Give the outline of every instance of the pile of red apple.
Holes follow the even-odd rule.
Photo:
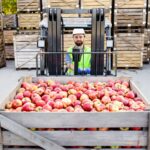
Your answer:
[[[86,81],[81,83],[79,82],[70,81],[65,84],[61,84],[60,82],[57,82],[50,80],[45,81],[40,79],[35,83],[31,83],[23,82],[17,92],[13,100],[6,104],[6,111],[11,111],[20,112],[18,111],[31,112],[35,111],[38,112],[108,112],[131,111],[142,111],[145,109],[145,105],[142,100],[138,97],[136,93],[129,88],[129,82],[125,81],[117,80],[116,81],[110,80],[106,82],[102,82],[98,81],[93,83]]]

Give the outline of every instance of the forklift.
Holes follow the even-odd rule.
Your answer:
[[[112,63],[113,55],[112,51],[113,46],[113,42],[111,34],[111,23],[105,19],[105,14],[106,10],[102,8],[86,9],[69,9],[51,8],[47,8],[42,11],[47,14],[47,18],[46,23],[41,23],[40,28],[40,35],[37,44],[40,49],[41,47],[41,52],[37,54],[36,61],[36,72],[37,76],[42,75],[51,76],[51,75],[55,76],[60,75],[66,75],[67,69],[64,64],[66,63],[64,58],[66,53],[69,53],[64,50],[64,30],[72,30],[75,28],[84,28],[85,32],[87,30],[91,32],[91,52],[87,54],[91,55],[91,64],[90,75],[112,75]],[[81,52],[77,49],[73,49],[72,53],[74,64],[74,75],[78,75],[78,63],[82,55],[86,54],[85,52]],[[72,22],[72,17],[63,17],[63,14],[76,14],[79,16],[73,19],[77,21]],[[82,17],[81,14],[89,14],[91,17]],[[115,67],[114,75],[117,75],[117,67]],[[106,50],[104,47],[105,36],[106,38]],[[80,22],[84,20],[82,24]],[[115,57],[116,59],[116,54]]]

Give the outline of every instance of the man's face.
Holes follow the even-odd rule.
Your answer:
[[[74,42],[77,46],[81,46],[84,42],[84,40],[85,36],[82,34],[77,34],[73,35],[73,38]]]

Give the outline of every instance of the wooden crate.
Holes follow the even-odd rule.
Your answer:
[[[118,67],[126,67],[133,68],[131,67],[141,68],[143,65],[143,54],[144,42],[144,38],[143,34],[139,33],[119,33],[115,35],[115,41],[114,45],[116,50],[117,50],[117,61]]]
[[[148,11],[148,25],[150,28],[150,11]],[[150,6],[149,5],[149,7],[150,7]]]
[[[144,14],[143,9],[116,9],[115,12],[115,26],[136,26],[143,27],[145,24],[145,12]]]
[[[36,68],[36,58],[35,60],[36,55],[40,50],[41,49],[37,48],[37,44],[38,34],[36,33],[34,34],[29,34],[31,35],[23,34],[18,34],[14,35],[13,39],[14,43],[14,49],[15,61],[15,65],[16,69],[27,68]]]
[[[40,9],[40,1],[38,0],[17,0],[17,11],[21,12],[24,11],[24,12],[29,11],[39,11]]]
[[[0,118],[1,129],[0,131],[1,139],[1,143],[0,145],[2,150],[30,150],[32,149],[37,150],[41,150],[43,149],[48,150],[52,149],[53,150],[95,150],[100,148],[93,148],[99,146],[144,146],[144,148],[133,148],[133,150],[144,150],[149,149],[149,137],[150,133],[149,127],[150,121],[150,117],[149,111],[139,112],[116,112],[108,113],[110,112],[92,113],[88,112],[84,113],[55,113],[47,112],[43,113],[39,112],[7,112],[1,111]],[[78,81],[80,82],[87,81],[91,82],[114,80],[120,79],[129,81],[129,79],[125,78],[105,77],[82,77],[82,79],[78,77],[53,77],[49,78],[41,78],[44,79],[50,79],[64,83],[70,80],[73,81]],[[24,79],[20,80],[17,87],[14,89],[6,99],[2,101],[0,108],[3,109],[6,103],[13,99],[18,89],[23,81],[29,82],[33,81],[37,81],[38,78],[25,77]],[[133,81],[130,80],[130,84],[131,89],[147,104],[147,107],[149,107],[149,103],[144,97]],[[134,130],[126,131],[115,130],[121,127],[141,127],[145,129],[138,131]],[[99,128],[111,128],[111,130],[105,131],[82,131],[82,128]],[[47,128],[54,128],[58,129],[75,128],[81,128],[77,131],[69,130],[59,130],[49,131],[43,129]],[[34,131],[35,127],[36,129],[40,128],[40,131]],[[116,150],[125,150],[122,148],[116,148]],[[75,146],[81,146],[80,148],[74,147]],[[82,146],[87,146],[83,148]],[[128,150],[132,148],[128,148]],[[15,146],[15,148],[12,147]],[[101,148],[106,149],[107,148]]]
[[[0,68],[7,66],[6,65],[6,63],[5,52],[6,51],[2,50],[0,52]]]
[[[4,29],[3,28],[3,17],[1,13],[0,15],[0,30]]]
[[[4,30],[4,38],[5,44],[12,44],[13,42],[13,35],[17,32],[14,30]]]
[[[142,8],[146,7],[146,0],[115,0],[115,7],[118,8]]]
[[[20,29],[39,29],[39,25],[41,18],[40,19],[40,14],[36,13],[32,13],[28,14],[18,14],[18,24]]]
[[[64,9],[68,8],[69,9],[73,9],[78,8],[78,0],[51,0],[47,3],[50,3],[47,5],[53,8],[60,8]]]
[[[82,4],[82,8],[86,9],[99,8],[110,8],[111,6],[111,0],[83,0],[81,4]]]
[[[11,45],[5,45],[6,60],[7,59],[14,59],[14,48],[13,44]]]
[[[6,29],[15,29],[17,25],[16,24],[16,15],[5,15],[3,18],[3,27]]]

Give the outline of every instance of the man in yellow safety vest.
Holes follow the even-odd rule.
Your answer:
[[[84,45],[85,36],[85,32],[84,29],[78,28],[77,28],[73,30],[73,40],[75,44],[75,45],[69,48],[68,51],[69,52],[66,56],[66,61],[68,70],[67,73],[69,75],[73,75],[74,73],[74,66],[73,55],[71,54],[73,51],[73,49],[79,49],[80,52],[83,52],[81,55],[81,58],[79,62],[78,63],[78,74],[90,74],[91,62],[91,54],[89,54],[83,53],[86,52],[90,53],[91,52],[91,48],[88,47]]]

